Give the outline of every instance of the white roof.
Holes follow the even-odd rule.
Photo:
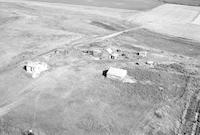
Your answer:
[[[122,78],[126,76],[127,74],[127,70],[116,68],[110,67],[107,73],[108,75],[112,75],[121,77]]]
[[[108,48],[106,49],[109,54],[112,54],[113,50],[110,48]]]

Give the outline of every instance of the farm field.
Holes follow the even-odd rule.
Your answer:
[[[159,6],[147,12],[141,12],[129,18],[129,21],[140,24],[143,24],[143,27],[151,31],[162,34],[170,36],[179,38],[188,39],[195,42],[199,42],[200,40],[199,34],[200,30],[199,19],[200,7],[182,5],[166,4]]]
[[[167,3],[176,4],[187,5],[194,6],[198,6],[200,5],[200,1],[198,0],[122,0],[114,0],[116,1],[110,0],[75,0],[33,0],[36,1],[44,2],[55,3],[64,3],[68,4],[85,5],[89,6],[106,7],[122,9],[139,10],[143,11],[144,10],[148,10],[156,7],[163,4]]]
[[[38,1],[42,2],[57,3],[73,4],[80,5],[94,6],[99,7],[106,7],[122,9],[139,10],[147,10],[155,7],[163,3],[157,0],[122,0],[114,0],[116,1],[110,0],[78,0],[35,0]]]
[[[200,32],[199,25],[193,23],[194,18],[198,18],[199,7],[195,7],[170,4],[161,5],[155,1],[127,1],[128,5],[120,6],[115,6],[111,1],[107,1],[111,6],[102,7],[105,2],[98,2],[91,6],[91,5],[74,1],[70,3],[63,1],[54,4],[55,1],[42,1],[12,0],[8,1],[4,0],[0,0],[0,94],[0,135],[28,135],[31,129],[34,135],[169,135],[198,133],[199,128],[198,121],[200,106],[200,96],[199,91],[200,85]],[[27,64],[30,62],[42,62],[47,64],[48,68],[35,77],[28,71]],[[104,74],[112,67],[126,70],[127,74],[125,79],[114,79]],[[129,7],[131,2],[136,4],[142,2],[147,4],[142,7]],[[174,9],[174,13],[170,12]]]

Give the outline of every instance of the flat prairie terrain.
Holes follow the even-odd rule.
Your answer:
[[[44,2],[55,3],[64,3],[68,4],[85,5],[89,6],[106,7],[122,9],[139,10],[148,10],[156,7],[165,3],[177,4],[186,5],[194,6],[198,6],[200,5],[200,1],[198,0],[113,0],[115,1],[111,0],[33,0],[36,1]]]
[[[181,5],[169,4],[166,4],[159,6],[149,11],[145,12],[141,12],[129,18],[130,21],[136,23],[142,24],[144,28],[148,29],[148,30],[152,31],[173,37],[180,38],[188,40],[195,42],[199,42],[200,40],[200,28],[199,21],[200,7]]]
[[[198,0],[162,0],[163,2],[175,4],[179,4],[193,6],[199,6],[200,5],[200,1]]]
[[[26,135],[27,131],[31,129],[35,135],[169,135],[198,133],[198,128],[195,124],[197,120],[196,117],[200,108],[199,88],[200,80],[200,53],[199,42],[192,39],[169,35],[164,32],[154,31],[147,27],[149,23],[142,23],[138,21],[140,18],[133,20],[132,19],[141,15],[142,12],[133,10],[99,7],[81,6],[58,3],[37,2],[25,1],[12,1],[0,0],[0,94],[0,135]],[[38,78],[32,78],[31,74],[27,73],[24,67],[27,61],[39,61],[47,63],[49,67],[48,71],[42,72]],[[110,67],[121,68],[128,71],[128,76],[132,81],[127,82],[107,78],[103,73]],[[115,54],[111,54],[107,51],[108,47]],[[147,52],[146,56],[141,55],[142,52]]]
[[[122,9],[139,10],[147,10],[155,7],[163,3],[158,0],[113,0],[115,1],[111,0],[33,0],[36,1],[44,2],[57,3],[64,3],[68,4],[85,5],[89,6],[106,7]]]

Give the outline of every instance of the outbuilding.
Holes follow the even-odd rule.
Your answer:
[[[147,57],[147,52],[145,51],[141,51],[137,53],[139,54],[138,55],[142,57]]]
[[[114,79],[123,80],[127,75],[127,70],[117,68],[111,67],[110,67],[107,72],[106,75],[107,78]]]
[[[37,62],[39,61],[33,62],[34,61],[29,61],[25,64],[24,68],[26,71],[28,73],[32,75],[32,78],[35,78],[39,77],[40,73],[44,71],[48,70],[48,65],[46,63],[42,62]]]

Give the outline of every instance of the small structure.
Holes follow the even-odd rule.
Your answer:
[[[138,62],[134,63],[137,65],[140,65],[140,63]]]
[[[116,68],[110,67],[107,72],[106,75],[106,77],[112,79],[123,80],[127,75],[127,70]]]
[[[22,135],[34,135],[33,131],[30,129],[31,130],[24,131]]]
[[[84,53],[94,57],[101,57],[102,53],[102,51],[98,49],[94,49],[92,50],[87,50],[81,51]]]
[[[145,51],[140,51],[142,52],[138,52],[137,54],[142,57],[147,57],[147,52]]]
[[[83,52],[93,56],[94,54],[95,53],[91,50],[85,50],[87,51],[83,51]]]
[[[110,58],[113,59],[117,59],[119,56],[120,55],[116,53],[112,53],[114,54],[110,55]]]
[[[147,61],[146,64],[152,66],[154,65],[154,61]]]
[[[116,59],[120,56],[119,55],[115,50],[114,52],[111,48],[107,48],[106,51],[108,52],[109,56],[108,55],[109,59]]]
[[[114,53],[112,52],[114,51],[110,48],[107,48],[106,51],[110,54]]]
[[[28,133],[28,135],[34,135],[33,131],[31,130],[29,130]]]
[[[46,63],[42,62],[38,62],[28,61],[26,65],[25,64],[24,68],[28,74],[29,73],[32,74],[32,78],[36,78],[39,77],[40,73],[45,71],[48,70],[48,65]]]

